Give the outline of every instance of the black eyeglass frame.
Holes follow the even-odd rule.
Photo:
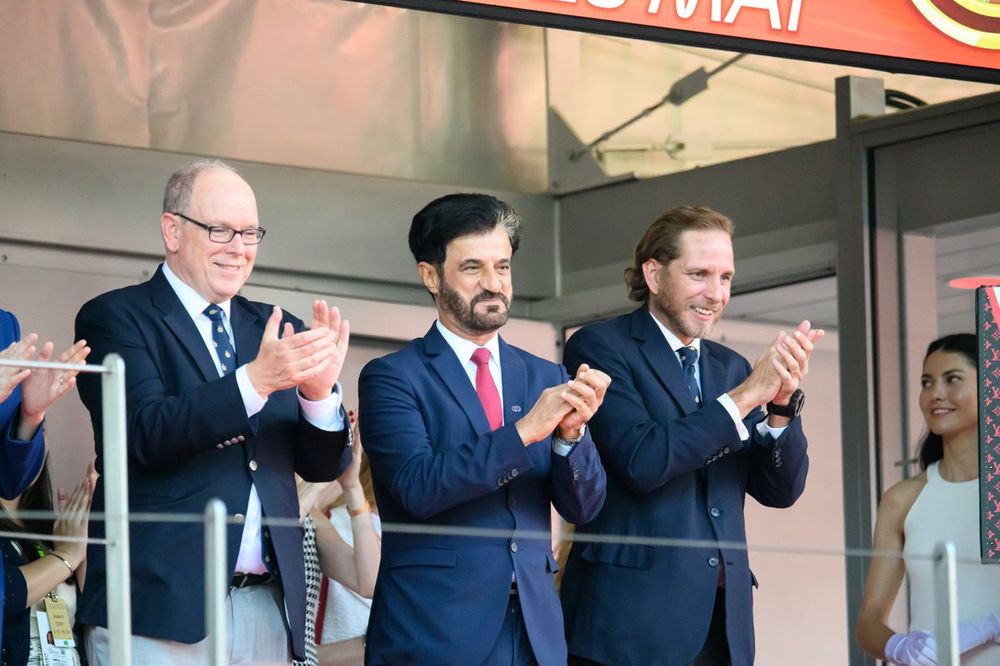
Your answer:
[[[181,218],[186,221],[208,231],[210,241],[221,244],[226,244],[232,242],[233,238],[238,234],[240,235],[244,245],[256,245],[261,242],[266,233],[265,229],[260,227],[237,230],[231,227],[223,225],[207,225],[180,212],[170,211],[170,214]],[[229,233],[229,237],[225,240],[221,240],[213,237],[213,234],[217,235],[221,232]],[[247,235],[249,231],[252,235],[248,241]]]

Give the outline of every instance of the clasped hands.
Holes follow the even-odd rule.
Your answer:
[[[782,405],[788,404],[790,398],[808,373],[808,365],[815,346],[825,334],[824,329],[814,329],[808,320],[803,320],[790,334],[781,330],[767,351],[754,363],[751,373],[739,386],[732,390],[729,394],[739,409],[743,417],[755,408],[771,402]]]
[[[30,369],[4,365],[0,367],[0,401],[6,400],[17,386],[21,385],[21,409],[17,435],[18,439],[26,440],[33,437],[47,410],[55,401],[67,393],[75,384],[78,371],[41,368]],[[31,333],[18,342],[14,342],[0,352],[0,358],[8,360],[51,361],[54,348],[53,342],[45,342],[38,351],[38,334]],[[79,340],[55,359],[58,363],[83,364],[90,352],[85,340]]]
[[[267,322],[257,356],[247,367],[248,378],[257,392],[264,398],[276,391],[297,387],[301,396],[308,400],[317,401],[329,396],[338,379],[345,360],[349,341],[349,322],[342,318],[338,308],[329,306],[325,300],[320,299],[313,302],[313,318],[309,329],[296,333],[290,323],[281,324],[282,314],[281,308],[275,306]]]
[[[603,372],[582,363],[573,379],[565,383],[545,389],[531,409],[516,425],[518,432],[526,446],[546,438],[557,430],[560,437],[568,441],[576,440],[581,427],[586,424],[601,405],[607,389],[611,382],[611,378]]]

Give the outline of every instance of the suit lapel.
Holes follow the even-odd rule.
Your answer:
[[[725,391],[725,387],[719,386],[725,376],[725,369],[721,361],[711,353],[711,345],[702,340],[699,366],[703,404],[707,404],[716,399]]]
[[[666,391],[669,393],[687,415],[697,410],[698,406],[687,387],[687,381],[681,366],[666,340],[649,313],[643,306],[633,312],[631,323],[631,335],[638,341],[642,353]]]
[[[152,279],[152,303],[161,312],[165,326],[171,331],[201,373],[205,382],[219,378],[218,370],[205,343],[192,320],[164,275],[160,267]]]
[[[500,338],[500,360],[502,377],[504,424],[516,422],[526,413],[527,387],[527,374],[524,362],[502,338]]]
[[[235,340],[235,348],[237,359],[237,366],[250,362],[256,357],[262,339],[264,327],[259,321],[258,315],[251,309],[243,297],[237,296],[232,299],[230,310],[231,322]]]
[[[430,365],[451,393],[459,406],[469,419],[477,436],[481,436],[490,432],[489,424],[484,410],[478,396],[458,358],[437,329],[434,323],[424,338],[424,349]],[[504,384],[506,394],[506,378]]]

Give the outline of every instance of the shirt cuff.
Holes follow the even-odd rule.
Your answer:
[[[750,438],[750,434],[744,424],[736,404],[728,394],[724,393],[716,399],[726,410],[732,419],[741,441],[746,441]]]
[[[252,384],[248,376],[247,365],[241,365],[235,372],[236,379],[248,418],[252,417],[261,411],[266,404],[267,398],[260,396]]]
[[[341,386],[338,382],[329,396],[317,401],[312,401],[305,398],[296,390],[300,407],[307,422],[321,430],[332,432],[344,430],[344,421],[341,409],[342,399],[342,391]]]
[[[769,434],[776,440],[778,439],[788,426],[778,427],[773,427],[769,426],[766,419],[756,424],[757,432],[762,436],[766,436]]]
[[[578,438],[574,441],[568,441],[563,439],[558,433],[558,431],[552,436],[552,450],[554,454],[563,457],[567,457],[572,451],[574,447],[583,437],[586,431],[586,423],[580,429]]]

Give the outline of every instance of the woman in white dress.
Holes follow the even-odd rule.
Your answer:
[[[980,564],[979,542],[977,344],[974,334],[949,335],[930,343],[924,360],[919,406],[929,430],[920,448],[919,461],[924,471],[889,488],[879,505],[874,535],[874,549],[882,551],[902,551],[904,558],[873,557],[868,572],[857,629],[858,642],[869,654],[894,664],[928,666],[938,664],[935,635],[935,601],[932,566],[929,556],[938,542],[948,540],[956,543],[958,563],[957,575],[959,638],[962,666],[1000,665],[1000,567]],[[910,625],[907,633],[897,633],[887,625],[888,619],[905,573],[910,583]]]

